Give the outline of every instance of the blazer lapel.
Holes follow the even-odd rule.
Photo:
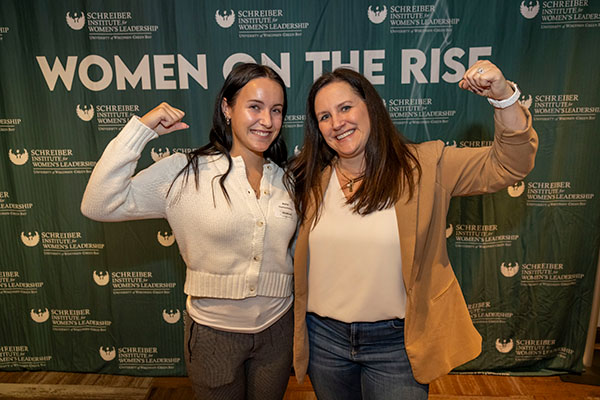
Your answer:
[[[296,254],[303,255],[296,258],[294,264],[295,265],[296,295],[299,293],[306,296],[308,284],[307,282],[308,248],[308,238],[313,226],[316,214],[315,203],[313,199],[307,206],[307,210],[306,214],[308,218],[300,225],[299,231],[296,244]],[[322,176],[321,185],[322,192],[324,193],[329,182],[332,172],[331,167],[326,167],[323,172]]]

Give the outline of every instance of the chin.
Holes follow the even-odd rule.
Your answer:
[[[263,153],[267,151],[270,146],[270,144],[267,146],[257,146],[251,149],[254,152],[259,153]]]
[[[273,142],[273,140],[270,140],[266,141],[257,141],[255,142],[253,147],[256,149],[261,149],[265,150],[269,148]]]

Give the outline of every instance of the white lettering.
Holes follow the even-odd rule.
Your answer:
[[[150,55],[145,55],[141,58],[133,73],[118,55],[114,55],[114,67],[103,57],[96,55],[88,55],[79,63],[78,74],[81,84],[90,90],[99,91],[106,89],[112,82],[113,75],[115,72],[117,90],[126,90],[130,85],[133,89],[141,82],[141,89],[146,90],[152,90],[150,60]],[[45,56],[36,56],[36,59],[48,87],[50,91],[54,91],[59,78],[63,83],[67,91],[71,91],[78,60],[78,56],[68,56],[65,66],[57,56],[51,68]],[[206,56],[202,54],[196,54],[197,66],[193,66],[186,58],[177,54],[177,69],[180,89],[189,89],[189,76],[205,89],[208,89],[207,77]],[[175,55],[153,55],[155,89],[177,89],[177,84],[174,69]],[[91,80],[95,73],[90,76],[90,68],[100,67],[101,77],[97,80]],[[170,77],[174,79],[166,79]]]
[[[437,48],[430,49],[429,70],[429,81],[423,72],[428,62],[426,53],[418,49],[403,49],[401,59],[402,64],[401,79],[401,84],[410,84],[413,77],[417,83],[439,83],[440,79],[441,65],[440,59],[441,53],[441,49]],[[443,55],[443,62],[447,70],[443,73],[441,77],[444,82],[452,83],[456,83],[460,81],[466,70],[466,66],[460,61],[466,53],[463,49],[455,47],[447,50]],[[469,67],[482,57],[491,56],[492,52],[492,48],[488,46],[486,47],[477,47],[469,48],[468,65]]]
[[[358,50],[350,51],[350,63],[345,63],[347,64],[342,63],[341,58],[341,51],[332,51],[332,70],[342,67],[348,68],[359,72],[359,61],[360,54]]]
[[[313,62],[313,81],[317,79],[322,75],[323,71],[323,61],[330,61],[330,56],[329,52],[305,52],[305,60],[309,62]]]
[[[197,68],[196,68],[180,54],[177,55],[178,65],[179,89],[189,89],[189,85],[188,76],[190,76],[205,89],[208,89],[206,55],[202,54],[197,54]]]
[[[228,57],[225,61],[223,65],[223,77],[226,78],[237,63],[257,63],[250,55],[243,53],[235,53]]]
[[[281,77],[284,82],[286,87],[291,87],[291,83],[290,74],[291,70],[290,65],[290,53],[286,52],[287,53],[281,53],[280,56],[281,68],[265,54],[261,54],[261,60],[262,64],[266,65],[274,69]]]
[[[431,49],[431,55],[430,78],[430,82],[433,83],[439,83],[440,67],[440,49],[434,48],[435,49]]]
[[[352,69],[356,71],[360,71],[360,51],[356,50],[351,50],[349,56],[350,59],[348,63],[343,63],[341,51],[323,52],[305,52],[305,61],[313,63],[313,80],[317,79],[323,74],[324,62],[331,60],[331,70],[341,67]],[[377,59],[385,59],[385,50],[363,50],[363,73],[370,82],[375,85],[381,85],[385,83],[385,75],[374,75],[373,72],[383,72],[383,64],[374,62]]]
[[[488,46],[486,47],[473,47],[469,49],[469,62],[468,66],[470,67],[471,66],[482,57],[487,57],[491,56],[491,54],[492,48]]]
[[[151,85],[150,74],[149,59],[148,55],[145,54],[132,74],[130,71],[118,55],[114,56],[116,74],[117,88],[119,90],[126,90],[125,80],[129,83],[132,88],[135,88],[140,80],[142,81],[142,90],[151,90]]]
[[[464,66],[458,61],[453,59],[456,57],[460,59],[465,53],[463,49],[457,48],[450,48],[444,55],[444,61],[445,65],[454,70],[456,74],[452,74],[446,71],[442,76],[442,79],[447,82],[452,83],[456,83],[460,81],[466,70]]]
[[[79,66],[79,76],[80,80],[85,87],[93,91],[100,91],[105,89],[110,85],[113,76],[113,72],[111,67],[107,60],[100,56],[94,55],[89,55],[82,60]],[[96,65],[100,67],[102,71],[102,77],[97,81],[93,81],[89,76],[89,69],[92,65]]]
[[[411,73],[415,78],[418,83],[427,83],[427,80],[421,70],[425,66],[426,62],[426,58],[425,53],[417,49],[403,49],[401,55],[402,64],[401,73],[401,83],[406,84],[410,83],[410,79]],[[415,63],[411,63],[411,60],[415,60]]]
[[[363,73],[366,78],[374,85],[385,85],[385,75],[374,75],[373,72],[383,72],[383,63],[375,63],[374,60],[379,59],[385,59],[385,50],[364,50],[364,69]]]
[[[154,55],[154,63],[155,81],[156,89],[162,90],[177,89],[176,81],[172,80],[167,80],[166,77],[174,77],[174,69],[172,68],[165,67],[166,64],[174,64],[174,55]]]
[[[73,78],[77,61],[77,56],[71,56],[67,57],[66,69],[62,64],[58,57],[56,57],[52,68],[51,70],[45,56],[36,56],[36,59],[46,82],[51,92],[54,91],[57,80],[59,76],[68,92],[71,90]]]

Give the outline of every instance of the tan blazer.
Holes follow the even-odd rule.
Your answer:
[[[533,167],[537,144],[537,135],[531,125],[531,116],[527,109],[528,125],[524,131],[510,131],[495,119],[495,138],[492,146],[477,148],[459,148],[445,145],[440,141],[433,141],[411,146],[421,165],[422,175],[412,198],[405,195],[395,204],[401,251],[403,279],[407,294],[405,321],[405,342],[407,354],[416,380],[421,383],[427,383],[446,374],[454,368],[475,358],[480,354],[482,339],[472,323],[462,292],[448,259],[446,244],[446,217],[451,197],[495,192],[523,179]],[[295,286],[294,370],[299,383],[303,381],[308,367],[309,349],[308,335],[305,321],[308,290],[307,271],[308,240],[312,219],[301,224],[297,240],[294,264]],[[324,170],[322,183],[325,188],[331,176],[331,167]]]

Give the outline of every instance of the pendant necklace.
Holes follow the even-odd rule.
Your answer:
[[[350,178],[348,177],[344,174],[339,166],[337,166],[337,170],[348,182],[342,186],[344,187],[342,188],[348,188],[348,189],[351,194],[353,191],[353,187],[355,183],[361,180],[365,177],[364,174],[361,175],[355,178]]]

